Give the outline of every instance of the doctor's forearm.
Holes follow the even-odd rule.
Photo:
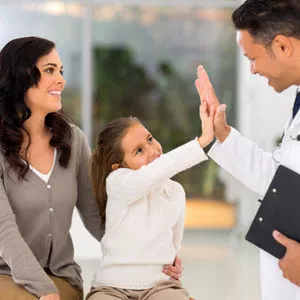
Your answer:
[[[217,141],[211,148],[208,154],[213,160],[228,172],[240,181],[247,187],[260,195],[264,195],[275,173],[277,167],[275,161],[273,160],[272,153],[266,152],[259,148],[257,144],[242,136],[233,127],[231,129],[230,135],[222,142]]]

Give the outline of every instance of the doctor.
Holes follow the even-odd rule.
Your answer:
[[[294,85],[300,85],[300,0],[246,0],[233,14],[232,19],[237,30],[239,47],[243,53],[251,61],[251,72],[265,77],[269,80],[269,84],[279,93]],[[300,94],[297,95],[293,110],[293,114],[287,125],[280,149],[273,153],[265,152],[261,149],[255,143],[244,137],[235,129],[229,126],[226,122],[225,110],[226,106],[220,104],[211,85],[208,76],[201,65],[198,69],[198,78],[195,83],[202,101],[206,101],[217,108],[214,124],[217,141],[210,150],[209,155],[214,160],[222,167],[238,179],[250,189],[263,196],[266,192],[279,164],[284,165],[300,174],[300,115],[298,111],[300,104]],[[274,238],[287,248],[286,256],[279,261],[264,251],[261,251],[261,284],[263,300],[300,300],[300,244],[284,236],[278,232],[274,232]],[[299,228],[300,226],[300,211],[299,213]],[[266,111],[266,115],[272,111]]]

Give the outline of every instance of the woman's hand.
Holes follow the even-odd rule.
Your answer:
[[[41,300],[60,300],[60,295],[58,294],[47,294],[49,295],[45,295],[39,298]]]
[[[183,267],[182,268],[182,263],[181,259],[177,256],[176,257],[173,265],[165,265],[163,272],[169,276],[174,280],[180,280],[180,279],[182,275]]]

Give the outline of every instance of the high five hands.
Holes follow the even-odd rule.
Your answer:
[[[214,112],[213,124],[214,136],[222,143],[228,136],[231,130],[230,126],[227,124],[225,111],[226,105],[220,103],[217,97],[207,74],[202,65],[199,65],[197,73],[198,77],[195,83],[197,90],[201,100],[200,111],[200,116],[203,124],[204,119],[209,125],[208,117]],[[297,286],[300,286],[300,243],[290,239],[277,231],[273,231],[273,235],[275,240],[287,248],[285,256],[278,262],[279,267],[282,271],[282,276]]]
[[[231,129],[226,120],[226,116],[225,112],[226,106],[225,104],[220,105],[220,103],[215,93],[212,85],[207,74],[202,65],[199,65],[197,73],[198,77],[195,83],[200,99],[201,103],[200,108],[200,117],[202,121],[202,125],[206,121],[207,117],[213,113],[214,113],[214,118],[213,122],[214,126],[214,134],[217,139],[221,142],[225,140],[230,133]]]

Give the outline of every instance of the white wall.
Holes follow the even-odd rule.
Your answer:
[[[101,247],[99,242],[92,237],[89,233],[84,227],[78,214],[76,210],[73,215],[72,225],[71,229],[71,233],[74,245],[75,251],[75,259],[97,259],[99,260],[101,256]]]

